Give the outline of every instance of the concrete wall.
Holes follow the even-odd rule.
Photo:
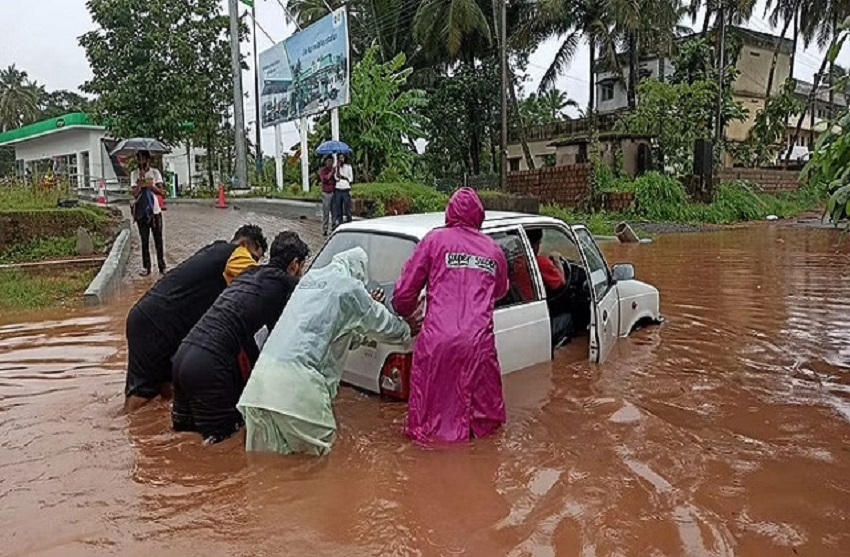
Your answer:
[[[773,48],[743,44],[736,66],[740,73],[732,87],[735,94],[741,96],[754,96],[764,99],[773,55]],[[777,63],[771,90],[771,94],[778,92],[790,74],[790,55],[781,51],[778,56]]]
[[[597,108],[600,113],[611,112],[628,107],[628,95],[625,83],[628,83],[630,71],[626,60],[623,70],[624,81],[619,79],[620,75],[614,72],[600,72],[597,76],[596,83],[596,90]],[[663,59],[653,58],[645,60],[640,63],[641,74],[645,76],[643,79],[658,78],[663,68],[665,78],[671,77],[675,69],[670,59]],[[611,83],[614,95],[613,99],[603,101],[602,92],[603,84],[607,82]]]
[[[530,151],[534,160],[535,167],[539,168],[543,166],[546,155],[553,155],[557,152],[555,147],[550,146],[551,140],[537,141],[527,143]],[[509,168],[512,168],[511,164],[518,165],[518,171],[528,170],[521,142],[507,145]]]
[[[568,207],[578,207],[589,196],[592,173],[592,164],[577,164],[579,165],[563,166],[511,173],[508,174],[508,192],[514,194],[535,197],[542,203],[555,203]]]

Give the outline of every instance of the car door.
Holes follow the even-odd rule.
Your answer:
[[[619,300],[616,284],[612,279],[610,270],[602,253],[589,231],[584,226],[574,226],[573,230],[584,258],[589,281],[592,300],[590,332],[590,360],[601,364],[610,353],[618,339],[620,315]]]
[[[508,295],[497,303],[494,318],[494,324],[499,358],[503,373],[508,373],[550,360],[551,355],[551,337],[549,315],[536,267],[532,265],[530,246],[518,226],[487,230],[486,233],[504,250],[509,267],[510,289]]]

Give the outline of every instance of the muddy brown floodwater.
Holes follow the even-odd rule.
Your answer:
[[[727,232],[660,237],[653,245],[604,247],[611,261],[634,260],[640,277],[660,287],[667,323],[622,340],[608,362],[598,367],[584,362],[585,341],[562,351],[553,363],[513,374],[504,379],[509,423],[498,436],[453,449],[423,451],[401,436],[405,407],[343,388],[335,408],[342,431],[333,452],[324,460],[245,455],[240,438],[207,449],[195,436],[171,433],[167,405],[158,402],[130,418],[119,416],[125,356],[123,317],[144,284],[129,287],[118,302],[104,309],[2,317],[0,344],[0,554],[55,556],[109,555],[259,555],[706,556],[850,555],[850,247],[836,248],[837,235],[822,231],[763,226]],[[204,212],[186,210],[188,224]]]

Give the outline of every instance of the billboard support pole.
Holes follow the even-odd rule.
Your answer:
[[[242,80],[239,23],[239,13],[238,0],[229,0],[231,59],[231,66],[234,102],[234,124],[237,186],[244,187],[247,183],[247,159],[245,130],[244,103]]]
[[[308,145],[307,122],[307,117],[301,117],[299,129],[300,133],[301,168],[302,172],[302,189],[305,193],[309,191],[309,162]]]
[[[256,8],[254,3],[251,8],[253,27],[252,40],[253,38],[253,55],[252,62],[254,66],[254,82],[255,122],[256,160],[255,160],[258,182],[262,182],[263,168],[262,139],[261,111],[260,104],[260,88],[259,84],[260,78],[259,60],[257,46],[257,31]]]
[[[284,187],[284,177],[283,154],[283,148],[282,129],[281,124],[277,124],[274,126],[275,132],[275,155],[276,177],[276,185],[278,190],[282,190]]]
[[[334,107],[331,111],[331,139],[339,142],[340,138],[339,109]]]

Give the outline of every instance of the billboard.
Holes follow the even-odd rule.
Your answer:
[[[259,61],[261,78],[261,104],[262,126],[266,127],[320,113],[349,104],[350,95],[349,46],[347,11],[344,7],[326,16],[310,26],[260,54]]]

